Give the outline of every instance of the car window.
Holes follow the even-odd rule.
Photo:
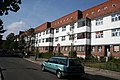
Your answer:
[[[80,66],[81,65],[81,61],[77,59],[69,59],[69,65],[72,66]]]
[[[53,63],[58,63],[55,58],[51,58],[47,61]]]
[[[67,65],[67,59],[60,59],[59,58],[58,63],[63,65]]]

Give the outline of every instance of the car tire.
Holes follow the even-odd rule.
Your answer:
[[[41,67],[42,72],[43,71],[45,71],[45,66],[43,64]]]
[[[62,78],[62,74],[60,70],[59,69],[56,73],[57,78],[60,78],[58,79]]]

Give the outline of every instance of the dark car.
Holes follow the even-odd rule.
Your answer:
[[[49,59],[47,60],[49,61],[45,61],[41,63],[41,70],[43,71],[47,70],[52,72],[55,73],[58,78],[61,78],[62,76],[73,75],[80,75],[80,76],[84,74],[85,72],[84,71],[84,67],[79,59],[75,58],[61,57],[53,57]]]

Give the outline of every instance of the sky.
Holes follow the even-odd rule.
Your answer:
[[[102,3],[108,0],[22,0],[22,4],[20,5],[20,9],[17,13],[9,11],[9,14],[7,15],[0,16],[0,19],[2,19],[4,23],[3,22],[4,28],[4,29],[8,29],[7,30],[3,35],[3,39],[6,39],[6,36],[11,33],[15,33],[16,35],[20,32],[18,31],[25,31],[31,28],[35,28],[42,24],[46,22],[51,22],[59,18],[64,16],[77,10],[79,10],[83,11],[90,8]]]

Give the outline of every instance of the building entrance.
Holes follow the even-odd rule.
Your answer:
[[[110,55],[110,45],[106,45],[105,48],[105,56],[109,57]]]

